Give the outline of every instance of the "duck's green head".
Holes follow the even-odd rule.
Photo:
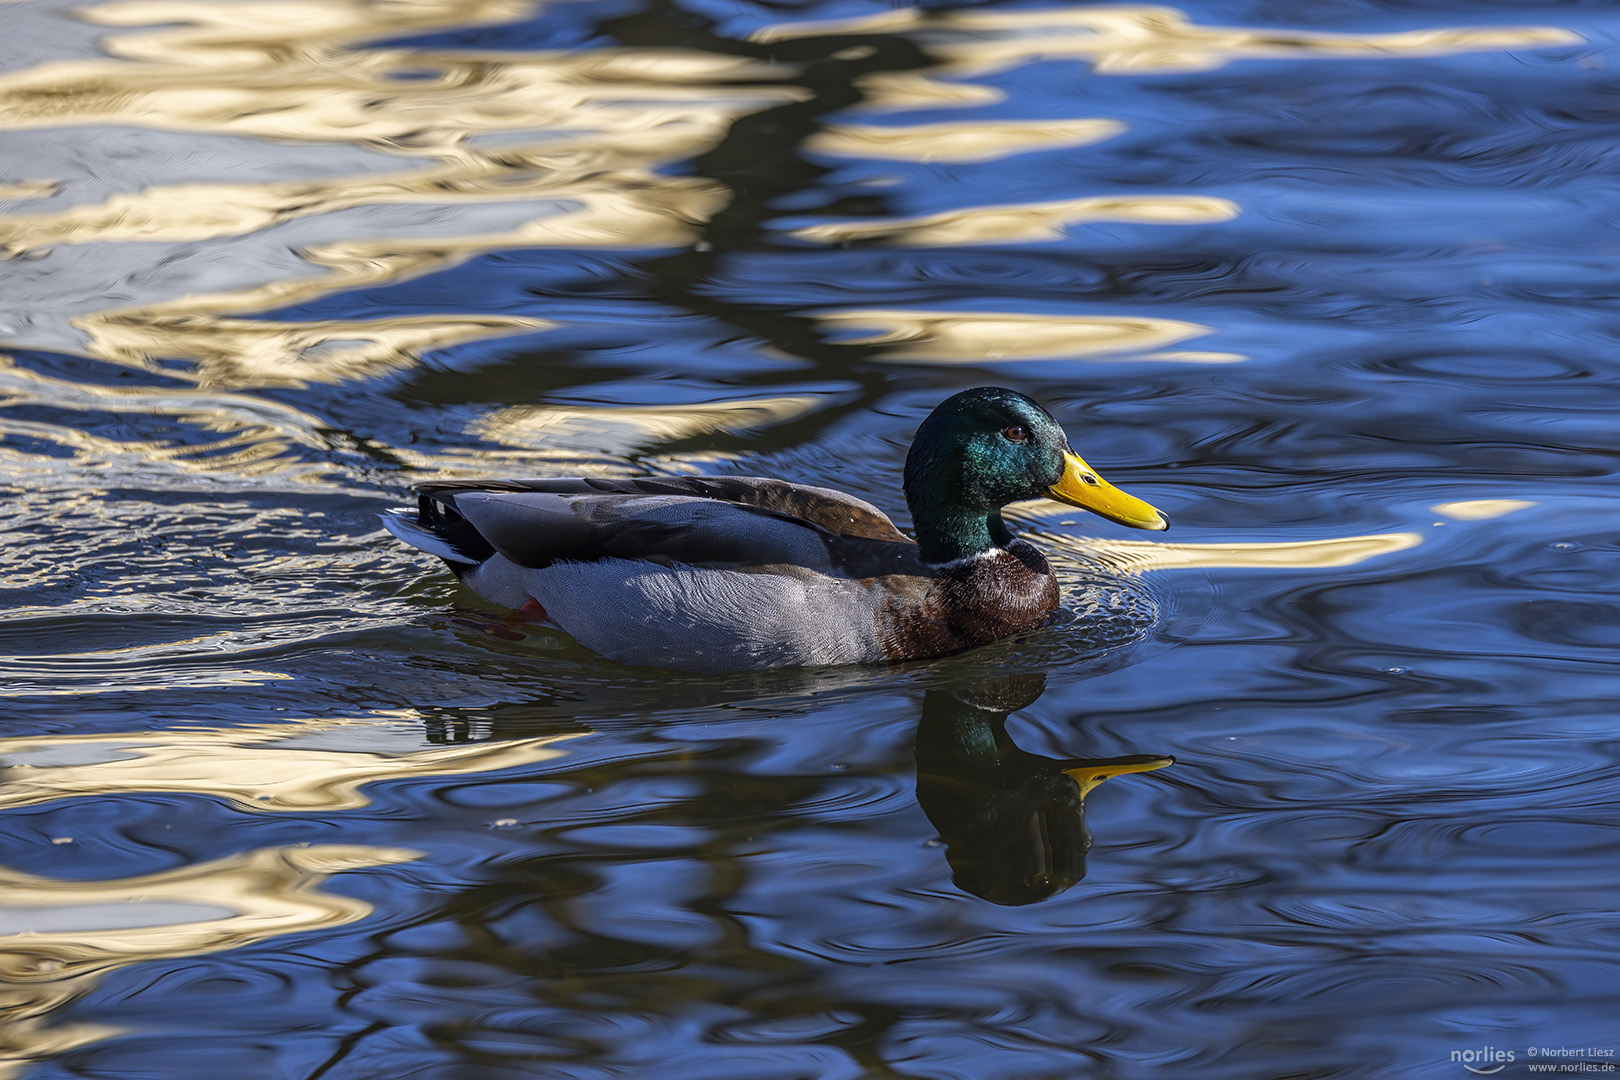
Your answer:
[[[1050,498],[1086,509],[1113,521],[1136,528],[1164,530],[1168,522],[1154,507],[1110,485],[1073,451],[1061,426],[1044,408],[1024,394],[998,387],[980,387],[956,394],[939,405],[920,426],[905,463],[905,491],[924,560],[936,564],[969,557],[1008,543],[1014,538],[998,513],[1004,505],[1025,499]]]

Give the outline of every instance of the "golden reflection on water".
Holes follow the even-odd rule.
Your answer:
[[[1413,531],[1304,541],[1242,542],[1195,544],[1077,536],[1042,530],[1039,543],[1090,559],[1100,559],[1117,569],[1128,572],[1185,568],[1259,569],[1313,569],[1346,567],[1421,545],[1423,536]],[[1044,500],[1009,506],[1005,516],[1019,522],[1040,525],[1053,518],[1073,516],[1074,509]]]
[[[0,183],[0,200],[17,201],[49,197],[57,192],[59,186],[56,182],[47,180],[23,180]]]
[[[1086,145],[1110,138],[1127,130],[1123,123],[1108,119],[1050,120],[1032,121],[965,121],[898,126],[844,125],[829,127],[805,141],[805,149],[822,154],[922,162],[985,162],[1029,151]]]
[[[216,729],[179,729],[129,734],[22,736],[0,739],[0,765],[6,766],[5,783],[0,789],[0,811],[59,799],[135,791],[193,794],[227,800],[244,809],[277,811],[328,811],[356,809],[370,803],[361,788],[368,783],[401,778],[421,779],[525,766],[562,757],[561,743],[576,734],[439,746],[392,753],[357,746],[337,750],[298,740],[383,731],[378,725],[338,720],[312,720],[286,724],[247,725]]]
[[[947,78],[981,75],[1040,60],[1067,59],[1089,62],[1094,72],[1105,74],[1142,74],[1207,71],[1239,59],[1392,56],[1435,56],[1472,51],[1520,49],[1579,43],[1580,36],[1562,28],[1496,26],[1426,29],[1383,34],[1347,34],[1255,28],[1197,26],[1176,9],[1141,4],[1013,10],[962,10],[937,12],[908,8],[850,19],[784,24],[757,31],[754,39],[767,42],[837,34],[892,33],[911,35],[942,63],[933,73]],[[910,107],[921,95],[914,72],[898,80],[884,72],[865,77],[870,104]],[[991,89],[989,101],[1001,101],[1005,96]]]
[[[966,107],[995,104],[1006,100],[1006,95],[999,89],[975,83],[947,82],[924,72],[905,71],[901,72],[876,72],[857,77],[854,82],[863,97],[857,109],[863,112],[905,111],[926,109]]]
[[[1102,196],[1034,203],[971,207],[910,218],[847,221],[802,227],[791,234],[802,239],[826,243],[881,239],[900,246],[965,246],[1000,243],[1030,243],[1063,238],[1067,226],[1094,221],[1136,222],[1154,224],[1187,224],[1226,221],[1238,216],[1237,205],[1226,199],[1200,196]]]
[[[327,323],[232,319],[225,313],[264,310],[312,300],[334,292],[384,284],[452,266],[482,252],[520,246],[658,246],[689,241],[692,222],[703,219],[720,204],[720,192],[714,186],[682,180],[659,185],[621,186],[621,190],[561,191],[563,198],[577,193],[577,208],[548,213],[499,234],[418,239],[354,240],[310,248],[301,253],[306,262],[329,272],[317,277],[284,279],[242,290],[198,295],[84,316],[76,324],[90,335],[90,352],[102,358],[145,367],[153,356],[182,356],[195,360],[200,384],[220,387],[297,385],[374,375],[414,359],[421,349],[545,328],[552,324],[521,316],[406,316]],[[346,344],[360,338],[370,344]]]
[[[425,351],[484,339],[551,328],[555,324],[521,317],[475,316],[397,316],[384,319],[287,321],[234,319],[197,313],[166,313],[175,304],[86,316],[78,324],[90,333],[91,351],[100,357],[140,367],[156,356],[185,356],[197,362],[198,385],[210,388],[300,386],[379,376],[410,365]]]
[[[853,309],[818,313],[816,319],[835,328],[882,328],[876,333],[858,337],[840,337],[839,343],[886,346],[884,360],[910,362],[967,362],[1094,356],[1155,349],[1210,333],[1210,327],[1184,321],[1147,317],[1067,316],[1001,312],[949,312],[914,310]],[[1219,363],[1242,360],[1241,355],[1226,353],[1158,352],[1139,358]]]
[[[0,1010],[8,1019],[0,1029],[0,1078],[16,1076],[30,1063],[118,1033],[107,1026],[51,1024],[50,1014],[90,991],[106,974],[134,963],[220,952],[280,936],[341,926],[367,917],[373,908],[363,901],[319,889],[331,874],[414,860],[420,853],[403,849],[360,845],[315,845],[271,848],[148,875],[112,881],[49,880],[0,867]]]
[[[534,148],[509,147],[483,152],[467,149],[450,165],[404,172],[261,184],[189,184],[150,187],[138,193],[113,196],[101,203],[62,210],[0,216],[0,253],[25,254],[56,246],[117,241],[197,241],[250,233],[291,220],[366,206],[468,203],[527,203],[547,213],[521,226],[520,240],[577,238],[578,244],[618,246],[641,237],[638,225],[652,228],[647,245],[675,243],[690,237],[689,224],[710,212],[717,189],[708,183],[679,178],[616,177],[618,187],[606,187],[592,172],[633,163],[603,160],[606,155],[571,152],[573,139]],[[439,237],[412,242],[418,256],[436,244],[450,249],[439,254],[440,260],[497,246],[495,237]],[[312,263],[333,273],[368,274],[364,268],[351,267],[344,244],[317,247]],[[305,285],[277,301],[284,302],[318,294]],[[633,140],[645,160],[648,139]],[[399,276],[361,276],[359,283]]]
[[[366,917],[372,909],[362,901],[318,891],[329,874],[415,859],[418,852],[352,844],[271,848],[137,878],[113,881],[57,881],[0,869],[0,1008],[9,1018],[0,1035],[0,1078],[12,1075],[27,1063],[117,1033],[101,1026],[47,1024],[50,1014],[92,989],[100,976],[127,964],[227,950],[285,934],[335,927]],[[0,740],[5,783],[0,788],[0,810],[64,799],[135,791],[189,794],[224,799],[242,808],[261,811],[341,812],[369,804],[361,786],[386,779],[440,777],[526,766],[562,756],[558,744],[574,734],[377,752],[379,737],[408,730],[395,725],[316,720],[284,724],[117,734],[21,736]],[[52,837],[54,843],[74,843],[76,837]]]
[[[200,643],[196,640],[128,650],[113,667],[118,681],[98,680],[80,671],[66,672],[59,666],[61,685],[47,688],[36,685],[8,690],[8,696],[15,698],[85,698],[94,694],[140,693],[221,687],[250,687],[295,678],[285,672],[212,664],[202,670],[177,669],[171,662],[174,646]],[[215,638],[216,652],[223,652],[231,637],[222,634]],[[60,608],[49,611],[51,618],[61,617],[69,613]],[[0,662],[18,663],[16,657],[0,657]],[[28,672],[37,677],[38,670]]]
[[[718,79],[765,78],[780,71],[749,59],[675,49],[506,52],[355,47],[375,38],[520,18],[539,6],[530,2],[460,3],[403,0],[379,4],[357,0],[305,3],[277,0],[235,3],[156,1],[106,4],[81,10],[79,17],[106,25],[153,27],[103,40],[114,60],[59,60],[0,77],[0,122],[14,128],[99,123],[289,139],[363,142],[400,154],[441,157],[461,151],[468,136],[483,133],[554,130],[584,135],[598,132],[650,134],[655,155],[669,148],[672,125],[712,126],[761,101],[800,95],[786,88],[718,88],[708,84]],[[572,148],[573,158],[589,157],[591,139]]]
[[[0,457],[10,478],[32,477],[35,487],[68,473],[81,482],[88,471],[119,470],[126,462],[131,469],[207,473],[228,470],[241,478],[278,475],[310,485],[321,484],[321,467],[301,462],[287,453],[294,445],[318,451],[326,445],[320,433],[323,423],[316,416],[286,404],[237,393],[108,385],[57,378],[17,365],[12,358],[0,353],[0,405],[40,404],[75,415],[90,412],[166,417],[219,435],[215,440],[184,442],[162,439],[121,440],[91,433],[78,424],[19,419],[8,409],[0,411]],[[74,452],[68,458],[7,450],[6,436],[41,440]],[[85,503],[84,497],[64,493],[53,497],[52,515]]]
[[[720,84],[782,77],[783,69],[743,58],[672,49],[484,52],[355,47],[376,37],[521,18],[533,3],[339,2],[136,2],[90,7],[81,17],[109,25],[170,24],[110,37],[104,47],[118,59],[60,60],[0,76],[0,126],[17,128],[107,124],[308,143],[343,143],[430,162],[415,170],[253,183],[160,183],[90,205],[0,216],[0,247],[16,256],[76,244],[151,242],[181,244],[248,236],[250,253],[233,264],[236,288],[207,285],[190,294],[143,297],[121,308],[78,315],[91,355],[136,366],[161,356],[194,360],[200,382],[221,386],[290,385],[366,377],[409,362],[424,349],[545,328],[538,319],[492,315],[302,322],[253,321],[235,317],[450,267],[484,251],[521,246],[654,247],[688,243],[727,196],[719,184],[658,171],[715,145],[738,116],[808,95],[798,87]],[[481,205],[522,219],[493,231],[416,238],[343,216],[344,212],[414,205],[452,209]],[[271,259],[251,259],[255,246],[285,251],[272,235],[278,225],[336,214],[334,232],[373,233],[309,245],[299,252],[309,272],[287,276]],[[22,194],[46,193],[43,180],[26,185]]]
[[[1515,499],[1487,499],[1451,502],[1434,505],[1430,509],[1435,512],[1455,520],[1484,520],[1505,516],[1520,510],[1533,507],[1538,504],[1532,501]]]
[[[1417,56],[1574,43],[1582,39],[1563,29],[1497,27],[1436,29],[1384,34],[1340,34],[1197,26],[1174,8],[1123,5],[1032,10],[963,10],[935,12],[909,8],[850,19],[785,24],[758,30],[754,40],[769,42],[832,34],[891,33],[911,35],[939,64],[929,72],[876,72],[858,81],[867,110],[903,110],[991,104],[1006,98],[1000,90],[944,79],[970,78],[1045,59],[1087,60],[1097,73],[1134,74],[1209,70],[1236,59],[1404,55]],[[1239,212],[1228,200],[1187,196],[1155,195],[974,207],[911,218],[825,223],[798,229],[793,236],[824,244],[876,239],[907,247],[1039,242],[1063,237],[1065,227],[1087,221],[1142,221],[1168,224],[1225,221]],[[906,161],[983,161],[1033,149],[1080,145],[1115,135],[1125,127],[1115,121],[963,121],[890,126],[850,125],[832,128],[808,142],[808,148],[831,154]],[[1229,355],[1206,354],[1175,359],[1238,359]]]
[[[424,32],[450,25],[495,24],[528,16],[541,8],[535,0],[310,0],[260,0],[254,3],[221,4],[207,0],[124,0],[81,10],[80,18],[107,26],[153,26],[148,32],[115,38],[103,43],[108,52],[127,59],[229,70],[280,69],[289,58],[316,67],[347,44],[364,41],[386,30],[396,35]]]
[[[789,395],[670,406],[546,405],[509,407],[478,420],[472,432],[493,442],[568,452],[594,451],[627,456],[673,442],[707,434],[736,433],[778,425],[806,416],[828,400],[825,395]]]
[[[1237,59],[1407,55],[1420,56],[1574,43],[1581,38],[1562,29],[1497,27],[1434,29],[1385,34],[1341,34],[1198,26],[1172,8],[1124,5],[1012,10],[989,9],[934,12],[912,7],[850,19],[777,25],[756,32],[755,40],[769,42],[834,34],[888,33],[909,35],[940,63],[926,74],[877,72],[858,81],[866,111],[975,106],[1004,100],[1002,91],[959,81],[1046,59],[1086,60],[1098,74],[1137,74],[1210,70]],[[888,360],[954,362],[1139,351],[1209,332],[1207,328],[1171,320],[875,311],[830,313],[823,320],[880,325],[889,329],[860,343],[896,346],[885,355]],[[880,241],[899,246],[957,246],[1041,242],[1063,238],[1066,228],[1091,220],[1178,224],[1218,222],[1237,216],[1238,206],[1226,199],[1159,194],[971,207],[914,217],[827,222],[799,228],[791,235],[815,243]],[[1048,121],[963,121],[889,126],[847,125],[830,129],[807,144],[822,153],[917,162],[990,160],[1022,151],[1099,141],[1125,129],[1118,122],[1071,119]],[[1244,358],[1224,351],[1145,354],[1140,358],[1227,363]]]
[[[1088,538],[1082,542],[1074,538],[1043,535],[1043,542],[1101,560],[1118,569],[1133,572],[1188,568],[1257,569],[1314,569],[1347,567],[1420,545],[1423,537],[1414,531],[1307,541],[1244,543],[1182,544]]]
[[[538,8],[529,0],[426,0],[220,3],[201,0],[134,0],[86,8],[79,17],[123,31],[102,42],[112,59],[63,59],[0,76],[0,126],[13,128],[117,125],[260,139],[267,155],[278,141],[342,144],[424,161],[423,168],[287,180],[159,183],[92,204],[0,216],[0,247],[17,256],[81,244],[252,241],[235,259],[232,285],[165,279],[120,308],[77,312],[91,355],[136,366],[164,356],[192,360],[200,383],[216,386],[284,386],[370,377],[410,363],[426,349],[546,329],[542,319],[494,314],[301,321],[250,320],[245,315],[445,269],[484,251],[523,246],[656,247],[689,243],[728,196],[722,185],[660,171],[714,147],[740,115],[809,96],[804,87],[757,85],[788,72],[751,59],[678,49],[609,48],[571,52],[366,48],[375,38],[525,18]],[[1021,11],[888,12],[860,19],[783,25],[760,31],[761,42],[846,31],[913,34],[941,64],[932,71],[870,76],[867,105],[969,104],[997,99],[997,91],[937,79],[974,76],[1049,57],[1085,60],[1103,74],[1206,70],[1234,59],[1438,54],[1561,44],[1579,40],[1568,31],[1543,28],[1450,28],[1367,35],[1196,26],[1171,8],[1125,5]],[[922,217],[812,226],[797,235],[826,243],[868,238],[915,246],[1040,241],[1086,220],[1222,221],[1236,210],[1223,200],[1161,195],[970,208]],[[838,126],[812,138],[808,148],[828,154],[919,161],[984,161],[1030,149],[1085,144],[1123,130],[1113,119],[933,123],[908,127]],[[522,218],[492,230],[417,238],[343,215],[412,205],[446,209],[482,206]],[[292,274],[252,254],[289,223],[328,217],[354,236],[299,246],[306,272]],[[52,194],[55,177],[13,182],[3,194],[27,200]],[[1233,359],[1228,353],[1178,359]]]

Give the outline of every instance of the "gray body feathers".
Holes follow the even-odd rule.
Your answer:
[[[537,601],[549,621],[598,653],[625,663],[704,671],[733,671],[873,662],[890,658],[896,617],[927,600],[933,577],[916,559],[916,547],[875,508],[840,492],[757,478],[651,478],[643,480],[572,479],[424,485],[418,510],[385,513],[384,526],[405,542],[444,559],[465,585],[492,602],[518,610]]]

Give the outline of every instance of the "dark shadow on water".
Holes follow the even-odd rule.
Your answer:
[[[1112,776],[1163,768],[1176,760],[1165,755],[1135,755],[1107,758],[1051,758],[1026,752],[1015,744],[1005,728],[1009,714],[1033,704],[1045,690],[1046,676],[1038,672],[984,678],[963,687],[930,689],[925,696],[915,742],[918,802],[945,842],[956,886],[995,904],[1012,906],[1038,902],[1067,890],[1084,878],[1092,836],[1085,823],[1085,798],[1093,787]]]
[[[923,692],[914,745],[916,800],[944,844],[954,884],[965,892],[999,905],[1018,906],[1052,898],[1083,880],[1093,839],[1085,818],[1085,799],[1100,782],[1116,776],[1159,769],[1175,763],[1169,755],[1139,754],[1101,758],[1044,756],[1020,749],[1006,729],[1009,716],[1034,704],[1048,688],[1047,671],[1009,670],[1005,655],[968,655],[950,663],[915,664],[897,668],[852,668],[778,672],[721,679],[648,672],[672,678],[655,687],[632,679],[620,687],[579,687],[474,710],[446,708],[420,710],[425,733],[431,743],[464,743],[644,726],[653,697],[661,698],[663,718],[675,723],[701,716],[723,724],[725,717],[773,713],[785,723],[800,723],[818,711],[842,708],[864,695]],[[796,800],[814,796],[817,783],[802,777],[778,777],[761,786],[721,767],[706,779],[727,789],[711,793],[715,803],[735,804],[736,786],[758,786],[757,796],[777,814],[791,814]],[[1092,675],[1116,666],[1102,661]]]
[[[563,1017],[534,1038],[558,1076],[616,1052],[587,1029],[597,1019],[657,1026],[660,1018],[707,1010],[720,1017],[705,1036],[716,1046],[749,1045],[778,1026],[835,1016],[807,1039],[822,1051],[847,1054],[868,1077],[914,1075],[894,1069],[888,1048],[910,1020],[891,998],[909,971],[878,960],[942,903],[932,882],[943,883],[942,853],[960,890],[996,905],[1025,905],[1057,896],[1083,879],[1092,839],[1084,817],[1086,794],[1105,777],[1169,766],[1170,756],[1048,757],[1020,750],[1006,730],[1009,717],[1078,673],[1068,666],[1031,670],[1029,645],[899,668],[823,670],[724,680],[620,669],[621,686],[582,687],[489,708],[433,710],[424,716],[433,741],[479,741],[588,730],[602,737],[610,756],[563,757],[561,769],[529,776],[547,789],[530,804],[505,799],[487,813],[528,819],[495,834],[480,880],[459,880],[398,935],[378,937],[375,950],[345,968],[371,1010],[430,1001],[440,1022],[421,1055],[447,1054],[462,1068],[498,1076],[513,1065],[487,1038],[495,1016]],[[911,892],[912,868],[895,866],[880,886],[866,880],[812,885],[820,868],[843,866],[842,856],[817,849],[815,836],[837,835],[856,864],[876,851],[915,852],[931,838],[930,823],[945,843],[917,859],[926,889]],[[811,742],[846,735],[868,747],[855,770],[832,774],[776,752],[794,737],[760,724],[812,728]],[[885,799],[905,800],[909,756],[915,759],[915,793],[928,822],[894,812]],[[918,718],[911,754],[891,752],[882,733],[903,734],[909,714]],[[892,927],[874,923],[871,910],[912,905]],[[581,839],[580,829],[621,830],[609,847]],[[668,754],[646,757],[624,750],[667,740]],[[358,1038],[377,1047],[341,1055],[388,1052],[369,1030]],[[681,786],[650,797],[646,784]]]

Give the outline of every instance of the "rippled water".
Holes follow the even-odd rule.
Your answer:
[[[0,296],[0,699],[1,1078],[729,1078],[1466,1077],[1465,1064],[1527,1076],[1529,1048],[1568,1048],[1601,1065],[1619,1052],[1616,510],[1616,33],[1613,5],[1365,1],[1135,6],[477,0],[18,0],[0,5]],[[374,514],[429,477],[687,472],[764,474],[843,487],[900,516],[899,467],[915,424],[950,391],[993,382],[1048,402],[1092,463],[1176,522],[1161,542],[1046,503],[1020,518],[1063,567],[1067,615],[1041,632],[931,664],[721,678],[622,668],[489,609],[379,529]]]

